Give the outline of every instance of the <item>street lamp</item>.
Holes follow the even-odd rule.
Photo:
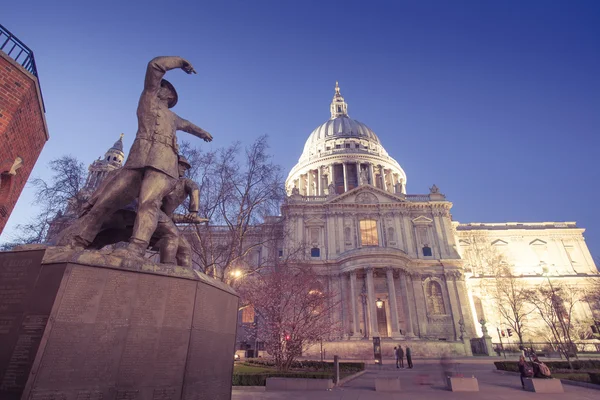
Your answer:
[[[243,272],[239,269],[234,269],[236,270],[232,270],[230,273],[234,278],[238,278],[242,276]]]
[[[378,309],[382,309],[383,307],[383,301],[379,298],[377,298],[376,303],[376,305]]]

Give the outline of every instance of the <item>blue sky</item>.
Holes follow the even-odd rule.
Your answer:
[[[167,74],[178,90],[180,101],[174,111],[214,134],[210,145],[180,133],[179,137],[205,147],[222,147],[237,139],[247,144],[260,135],[269,134],[275,160],[288,172],[295,164],[311,131],[329,118],[329,107],[336,79],[349,106],[349,116],[369,125],[378,135],[389,154],[397,160],[408,175],[408,193],[426,193],[435,182],[454,204],[453,217],[460,222],[573,221],[586,228],[586,240],[593,255],[600,255],[600,216],[596,203],[600,197],[598,160],[600,121],[600,2],[594,1],[299,1],[155,2],[151,1],[55,2],[33,0],[3,6],[1,22],[35,51],[47,112],[46,116],[51,136],[32,174],[48,178],[47,162],[68,152],[88,164],[103,154],[123,131],[128,149],[138,128],[135,113],[146,63],[156,55],[181,55],[194,65],[199,75],[189,76],[178,70]],[[8,240],[15,225],[29,218],[32,190],[25,190],[0,240]]]

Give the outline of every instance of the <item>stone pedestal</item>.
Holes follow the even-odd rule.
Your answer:
[[[375,378],[375,390],[378,392],[399,392],[401,389],[400,379],[397,377],[392,378]]]
[[[448,376],[447,379],[447,385],[449,390],[455,392],[479,392],[478,381],[476,378],[454,377]]]
[[[489,356],[494,356],[497,354],[495,354],[492,342],[491,336],[487,335],[487,334],[483,336],[482,339],[484,341],[486,354]]]
[[[524,384],[525,390],[538,393],[563,393],[564,391],[562,384],[560,379],[542,379],[528,378],[524,378]]]
[[[238,302],[238,297],[229,287],[204,275],[188,269],[146,262],[124,260],[94,251],[66,252],[56,248],[0,253],[0,398],[4,400],[33,399],[89,400],[112,399],[144,400],[157,399],[230,399]]]

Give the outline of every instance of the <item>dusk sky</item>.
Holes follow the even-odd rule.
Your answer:
[[[3,5],[0,22],[34,51],[44,97],[50,137],[30,177],[51,177],[47,162],[64,154],[74,155],[87,165],[100,156],[125,132],[125,149],[129,148],[137,131],[136,108],[147,62],[157,55],[179,55],[191,61],[199,75],[188,75],[175,69],[166,75],[179,91],[179,102],[173,111],[209,131],[215,138],[209,145],[182,132],[177,136],[203,148],[219,148],[237,140],[247,145],[262,134],[268,134],[275,161],[287,172],[295,165],[311,130],[327,120],[336,80],[348,105],[349,116],[368,125],[406,172],[408,194],[428,193],[433,183],[453,202],[452,217],[459,222],[575,221],[586,230],[585,237],[593,256],[600,256],[600,166],[600,1],[265,1],[175,2],[133,1],[72,2],[32,0]],[[33,189],[25,189],[0,240],[9,241],[17,224],[26,222],[32,212]]]

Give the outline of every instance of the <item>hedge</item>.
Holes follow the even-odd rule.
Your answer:
[[[578,370],[582,369],[587,370],[600,370],[600,360],[572,360],[573,370]],[[500,361],[494,363],[497,369],[500,370],[519,372],[518,365],[518,361]],[[569,363],[566,361],[548,361],[544,362],[550,369],[552,371],[557,370],[561,370],[570,369]]]
[[[333,379],[333,374],[313,373],[287,372],[282,372],[275,371],[271,372],[267,372],[258,374],[233,374],[232,386],[266,386],[266,379],[269,377],[302,378],[309,379]]]
[[[589,373],[590,381],[592,383],[596,384],[600,384],[600,373]]]
[[[305,371],[268,371],[255,374],[234,374],[232,382],[233,386],[265,386],[267,377],[283,377],[294,378],[317,379],[334,379],[334,362],[306,361],[296,361],[292,363],[292,369],[305,369]],[[365,363],[359,362],[345,362],[339,364],[340,368],[340,375],[350,375],[365,369]],[[271,360],[249,359],[243,362],[252,365],[274,367],[275,363]]]
[[[292,369],[302,369],[328,371],[333,371],[334,366],[334,362],[308,361],[294,361],[291,366]],[[365,363],[359,362],[339,362],[340,372],[357,372],[365,369]],[[275,362],[271,360],[257,359],[245,359],[244,363],[272,367],[275,367]]]

